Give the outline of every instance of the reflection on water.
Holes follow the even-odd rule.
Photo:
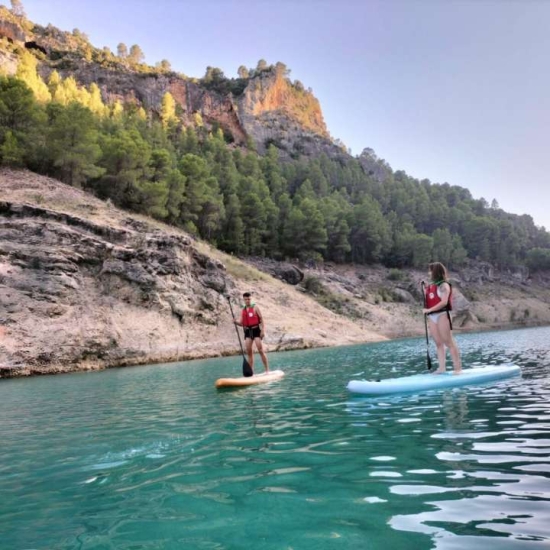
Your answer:
[[[346,382],[359,372],[378,378],[410,374],[424,368],[425,342],[418,340],[271,355],[272,368],[284,368],[288,377],[273,384],[217,393],[213,386],[215,379],[240,371],[239,358],[4,382],[0,386],[0,549],[129,549],[231,548],[291,549],[357,548],[532,549],[549,547],[548,513],[550,496],[550,359],[548,349],[550,328],[458,336],[465,365],[515,362],[523,367],[523,377],[487,385],[413,395],[382,397],[357,397],[346,394]]]

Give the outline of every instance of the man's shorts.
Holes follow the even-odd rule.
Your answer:
[[[245,339],[249,338],[253,340],[256,338],[260,338],[261,332],[260,326],[256,326],[252,327],[244,327],[244,335]]]

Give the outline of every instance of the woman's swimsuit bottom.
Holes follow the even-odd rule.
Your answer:
[[[437,312],[428,314],[428,316],[432,322],[436,323],[437,324],[439,317],[447,313],[446,311],[440,311],[442,312]]]

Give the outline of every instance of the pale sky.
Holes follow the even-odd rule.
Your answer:
[[[291,77],[302,81],[319,99],[329,131],[357,154],[369,146],[395,170],[400,169],[417,178],[467,187],[476,198],[495,199],[508,212],[532,214],[536,224],[550,229],[548,148],[550,128],[550,0],[104,0],[22,0],[29,19],[41,24],[50,22],[64,30],[81,29],[96,47],[109,46],[114,52],[118,43],[139,44],[151,65],[166,57],[175,70],[200,78],[208,65],[221,68],[227,76],[235,76],[240,64],[253,68],[261,57],[272,63],[282,60],[291,70]]]

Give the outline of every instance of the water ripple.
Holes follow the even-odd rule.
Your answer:
[[[465,364],[494,364],[515,362],[524,368],[521,379],[482,386],[387,398],[353,398],[345,392],[346,381],[358,372],[378,377],[405,375],[423,368],[425,341],[415,339],[365,346],[271,354],[272,366],[288,372],[280,383],[216,393],[214,379],[241,370],[238,358],[24,380],[3,381],[0,385],[0,533],[0,549],[138,550],[196,548],[241,549],[253,544],[262,549],[386,548],[497,549],[537,549],[550,545],[547,523],[550,495],[550,377],[549,328],[458,336]]]

